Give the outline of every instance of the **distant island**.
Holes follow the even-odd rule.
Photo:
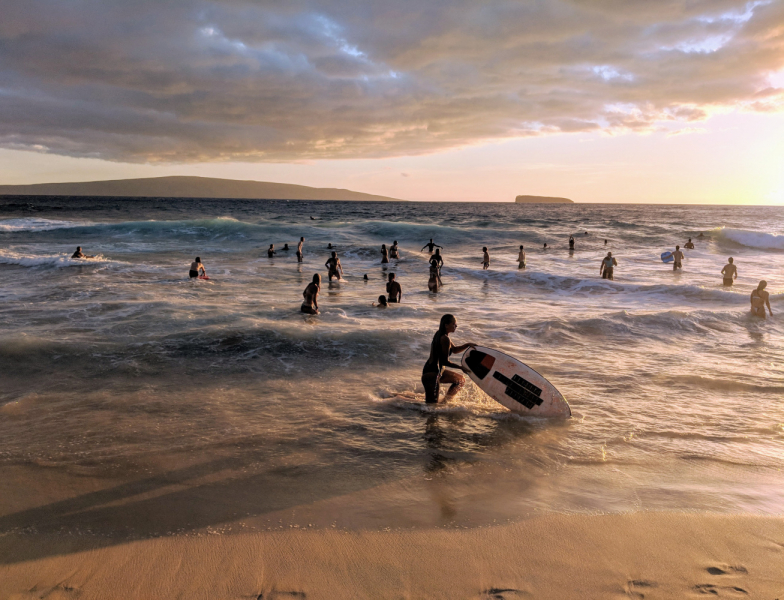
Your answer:
[[[299,185],[243,180],[237,180],[188,176],[170,176],[164,177],[69,183],[55,183],[20,185],[0,185],[0,195],[36,195],[81,196],[203,198],[249,199],[380,201],[404,201],[399,199],[335,188],[317,188]]]
[[[558,197],[537,196],[527,195],[518,195],[515,200],[516,203],[549,203],[564,204],[575,203],[571,200],[566,198]]]

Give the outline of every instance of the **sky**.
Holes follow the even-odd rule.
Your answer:
[[[196,175],[345,188],[412,200],[511,201],[518,194],[566,196],[580,202],[784,204],[784,0],[567,0],[431,0],[268,0],[261,2],[234,0],[0,0],[0,185],[175,175]]]

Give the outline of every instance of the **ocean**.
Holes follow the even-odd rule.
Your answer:
[[[293,528],[393,529],[419,527],[477,527],[524,519],[543,512],[588,513],[683,511],[782,515],[784,509],[784,207],[574,204],[424,203],[5,197],[0,201],[0,530],[90,534],[111,539]],[[473,342],[509,353],[542,373],[565,395],[574,413],[569,420],[529,419],[512,414],[470,384],[452,404],[424,407],[420,376],[432,337],[444,312],[457,315],[456,343]],[[431,238],[444,247],[443,290],[428,293],[428,255],[419,249]],[[763,320],[749,315],[749,294],[761,279],[768,280],[773,316]],[[315,272],[323,276],[319,317],[299,313],[303,290]],[[370,305],[383,292],[388,272],[395,272],[403,290],[402,304],[381,310]],[[677,274],[658,257],[690,237],[696,245]],[[345,269],[345,281],[329,283],[324,276],[331,242]],[[598,266],[608,250],[618,259],[614,281],[601,280]],[[732,255],[740,275],[733,288],[723,288],[720,270]],[[380,246],[399,241],[402,259],[381,266]],[[188,280],[188,265],[199,255],[211,280]],[[294,253],[299,236],[306,237],[304,264],[298,265]],[[527,248],[527,269],[516,267],[519,243]],[[491,268],[482,271],[482,245],[489,248]],[[77,245],[95,260],[70,259]],[[265,251],[272,242],[280,252],[271,260]],[[569,234],[576,237],[575,252],[568,251]]]

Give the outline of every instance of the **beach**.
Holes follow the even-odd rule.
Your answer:
[[[781,597],[784,532],[784,332],[781,260],[784,256],[784,209],[753,207],[302,202],[198,199],[10,198],[0,200],[0,439],[0,598],[105,598],[121,589],[124,597],[286,598],[299,597],[590,598]],[[460,324],[452,339],[499,349],[531,366],[555,385],[571,405],[571,419],[533,419],[510,412],[471,383],[449,404],[425,405],[420,377],[433,335],[444,313],[455,314]],[[435,295],[427,290],[429,254],[420,249],[431,238],[444,247],[443,288]],[[749,294],[761,279],[768,279],[773,315],[765,320],[749,315]],[[315,272],[323,276],[318,316],[299,313],[303,290]],[[402,285],[402,303],[381,310],[373,306],[391,272]],[[677,273],[659,255],[691,237],[695,243]],[[333,244],[346,272],[342,282],[326,282],[327,244]],[[723,286],[720,271],[732,255],[740,273],[733,287]],[[613,281],[602,280],[598,269],[608,250],[617,258]],[[380,247],[398,241],[402,257],[382,266]],[[189,280],[187,267],[199,255],[210,280]],[[525,244],[528,266],[518,269],[518,245]],[[294,255],[298,238],[305,237],[303,264]],[[94,260],[70,258],[78,245]],[[482,246],[488,247],[490,266],[483,271]]]

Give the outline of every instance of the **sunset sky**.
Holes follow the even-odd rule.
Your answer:
[[[696,0],[474,1],[284,0],[252,1],[14,0],[3,2],[0,23],[0,184],[76,181],[185,174],[345,188],[413,200],[510,201],[518,194],[563,195],[580,202],[628,202],[784,204],[784,0]]]

